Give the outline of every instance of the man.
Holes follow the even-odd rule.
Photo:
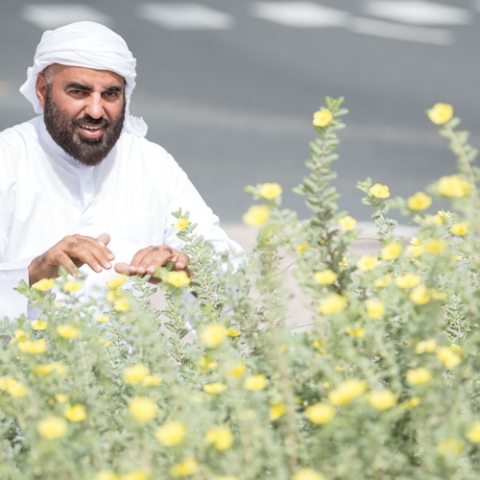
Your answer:
[[[31,285],[41,279],[58,276],[60,267],[65,267],[70,274],[86,273],[85,291],[114,274],[144,275],[169,262],[178,270],[187,269],[188,259],[177,236],[172,213],[180,208],[190,214],[190,221],[198,224],[197,232],[212,243],[216,251],[241,251],[240,247],[229,239],[219,226],[218,219],[207,206],[182,170],[164,149],[144,138],[147,128],[142,119],[131,116],[129,112],[131,94],[135,86],[136,62],[123,39],[108,28],[92,22],[77,22],[43,34],[25,83],[20,90],[40,115],[27,122],[0,133],[0,316],[16,317],[27,310],[26,299],[12,289],[23,279]]]

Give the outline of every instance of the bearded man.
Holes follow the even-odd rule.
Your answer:
[[[145,139],[147,128],[145,121],[129,114],[131,94],[135,86],[136,62],[123,39],[105,26],[92,22],[77,22],[43,34],[21,92],[33,105],[38,117],[0,133],[0,316],[17,316],[27,311],[27,301],[13,289],[22,279],[31,285],[43,278],[56,278],[62,266],[72,275],[86,273],[84,288],[87,294],[92,286],[115,274],[140,275],[152,274],[157,267],[171,263],[176,270],[188,270],[188,256],[181,251],[183,245],[177,236],[172,213],[180,209],[189,213],[190,221],[198,225],[196,232],[212,243],[217,252],[241,252],[240,246],[228,239],[215,216],[175,161],[163,148]]]

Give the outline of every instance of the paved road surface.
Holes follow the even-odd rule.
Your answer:
[[[472,143],[480,147],[479,121],[480,101],[480,0],[438,1],[382,1],[366,0],[268,1],[211,0],[136,2],[129,0],[88,0],[81,3],[3,0],[0,9],[0,129],[32,117],[32,109],[17,92],[43,30],[83,18],[104,22],[126,38],[138,61],[138,88],[134,95],[132,112],[144,116],[149,125],[149,138],[164,145],[179,161],[213,209],[228,223],[237,223],[251,201],[243,191],[244,185],[267,181],[281,182],[285,191],[284,204],[306,215],[303,200],[290,192],[306,172],[303,161],[309,156],[308,142],[312,137],[311,116],[327,96],[346,96],[345,106],[350,109],[347,129],[342,133],[341,158],[336,165],[342,207],[365,222],[371,212],[359,203],[360,193],[355,188],[356,181],[371,176],[376,181],[389,184],[393,194],[410,195],[440,175],[452,172],[455,164],[445,144],[425,117],[425,110],[438,101],[451,102],[472,134]]]

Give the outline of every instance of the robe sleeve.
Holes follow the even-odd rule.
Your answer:
[[[0,195],[0,318],[7,316],[11,319],[19,317],[22,314],[27,314],[27,299],[14,289],[22,279],[28,282],[28,266],[31,262],[31,258],[4,262],[3,260],[8,241],[7,233],[8,231],[8,222],[4,203]]]
[[[182,246],[177,236],[177,232],[173,225],[176,221],[174,217],[169,215],[181,208],[184,213],[189,212],[189,222],[198,224],[195,233],[202,236],[206,240],[211,242],[216,252],[219,253],[227,252],[231,254],[231,258],[234,263],[239,264],[243,261],[244,250],[239,245],[228,237],[226,233],[220,226],[219,219],[207,205],[184,171],[178,165],[171,156],[172,166],[172,181],[170,185],[169,200],[167,207],[167,222],[165,234],[165,243],[177,249],[181,249]]]

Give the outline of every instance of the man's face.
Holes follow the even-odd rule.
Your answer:
[[[125,116],[125,108],[124,79],[116,73],[109,71],[59,65],[53,65],[46,70],[44,75],[39,75],[37,83],[37,93],[39,97],[40,103],[44,110],[44,119],[47,130],[58,145],[64,149],[68,154],[82,163],[89,166],[97,165],[106,157],[117,141],[122,130]]]

